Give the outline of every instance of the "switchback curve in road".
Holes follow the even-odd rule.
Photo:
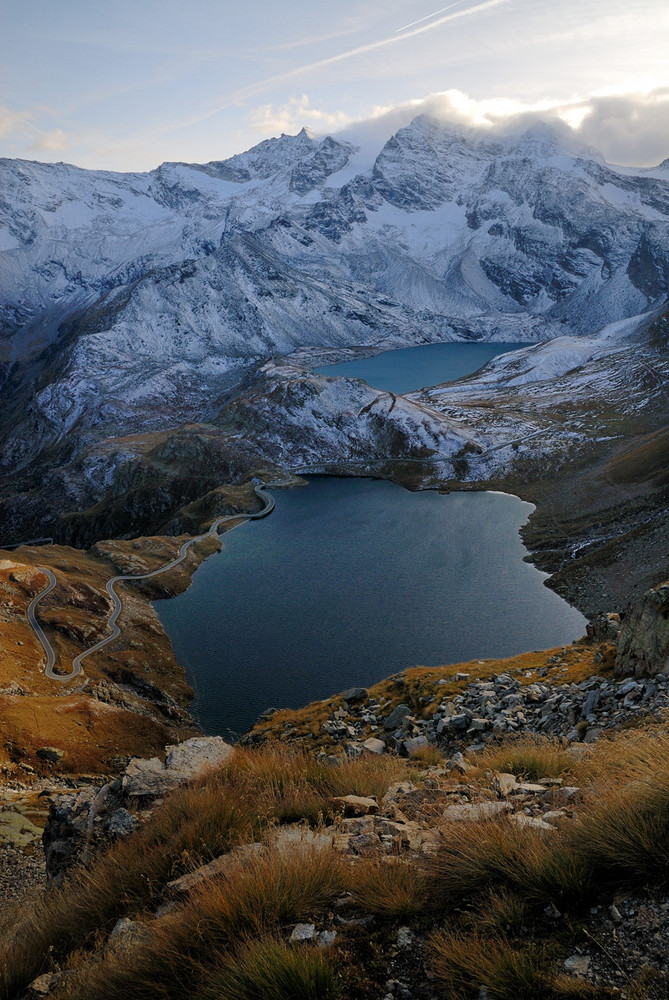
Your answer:
[[[58,677],[52,672],[55,664],[55,653],[36,617],[35,613],[35,609],[42,599],[53,590],[57,583],[57,580],[54,574],[50,569],[43,567],[35,567],[48,578],[48,585],[37,594],[30,603],[27,610],[27,618],[30,625],[33,629],[45,651],[46,657],[46,665],[45,670],[46,676],[54,679]]]
[[[32,599],[27,612],[28,621],[35,632],[46,653],[46,676],[54,680],[65,682],[70,681],[82,671],[82,660],[103,648],[120,634],[121,630],[116,623],[122,608],[122,602],[114,588],[116,583],[144,580],[155,577],[175,567],[185,559],[191,546],[217,533],[220,524],[233,520],[253,520],[265,517],[275,508],[275,502],[272,496],[265,493],[265,485],[255,485],[255,493],[264,503],[263,509],[256,513],[245,513],[226,515],[215,520],[207,532],[192,538],[183,543],[176,558],[163,566],[146,574],[134,575],[117,575],[106,582],[106,590],[112,600],[113,609],[107,624],[112,627],[110,634],[77,656],[72,662],[72,670],[67,674],[55,674],[54,669],[56,656],[52,647],[35,617],[35,609],[40,602],[56,585],[57,581],[52,571],[44,567],[36,567],[49,578],[49,585]]]

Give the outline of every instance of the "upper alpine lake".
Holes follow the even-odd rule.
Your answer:
[[[492,343],[448,342],[423,345],[388,351],[369,357],[315,368],[315,373],[327,376],[341,376],[361,378],[374,388],[397,394],[403,394],[457,379],[475,372],[495,356],[528,346],[524,343]]]
[[[441,494],[431,491],[412,493],[387,481],[314,477],[306,487],[273,491],[277,506],[268,518],[246,524],[223,536],[223,548],[199,567],[188,590],[173,599],[157,601],[155,607],[197,695],[192,709],[205,732],[227,736],[244,733],[267,707],[297,707],[352,686],[367,686],[413,664],[434,665],[486,657],[499,657],[570,642],[584,632],[585,618],[542,583],[547,577],[522,558],[527,554],[518,532],[533,507],[513,496],[491,492]]]

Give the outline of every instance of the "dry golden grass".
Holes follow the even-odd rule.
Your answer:
[[[335,815],[331,796],[350,794],[382,796],[390,783],[404,773],[405,765],[396,758],[378,759],[364,758],[344,762],[338,767],[321,764],[307,754],[277,747],[259,751],[237,751],[229,764],[200,781],[169,796],[140,831],[125,840],[116,842],[89,867],[75,871],[62,891],[49,893],[19,921],[14,939],[0,947],[0,960],[5,970],[0,975],[0,996],[7,997],[43,970],[51,948],[61,958],[98,931],[108,931],[120,916],[157,904],[167,881],[221,854],[237,844],[255,839],[276,822],[304,820],[316,824],[322,817]]]
[[[342,994],[332,966],[332,961],[323,951],[308,947],[293,948],[272,936],[248,943],[235,958],[221,961],[221,966],[212,973],[197,1000],[281,1000],[336,1000]]]
[[[396,757],[389,756],[381,758],[367,756],[355,759],[345,759],[337,766],[321,763],[311,754],[303,750],[271,745],[256,751],[238,752],[226,776],[242,791],[267,799],[267,810],[282,823],[304,819],[316,823],[320,818],[335,815],[331,797],[351,794],[382,798],[390,784],[406,775],[406,765]]]
[[[591,890],[589,865],[573,849],[569,835],[560,830],[549,833],[509,823],[504,819],[477,823],[453,823],[444,834],[443,842],[436,853],[426,858],[423,863],[429,906],[437,912],[451,912],[466,903],[473,904],[492,890],[522,895],[528,903],[546,905],[549,901],[564,905],[583,899]]]
[[[10,997],[42,971],[52,950],[61,957],[99,930],[109,930],[120,916],[148,905],[160,898],[166,882],[197,862],[211,859],[252,834],[255,824],[254,808],[212,777],[197,785],[174,793],[140,831],[123,840],[116,841],[89,870],[82,868],[72,873],[62,890],[52,890],[27,908],[16,923],[14,937],[0,945],[0,997]]]
[[[584,776],[585,768],[568,750],[562,747],[558,741],[540,737],[523,737],[483,751],[471,756],[471,762],[483,770],[491,770],[514,774],[519,778],[534,781],[544,777],[562,777],[567,776],[579,780]]]
[[[479,906],[490,892],[513,899],[520,896],[531,909],[554,902],[560,909],[589,905],[603,890],[661,888],[669,887],[669,777],[668,740],[652,733],[625,735],[607,744],[603,742],[582,765],[593,781],[573,820],[550,832],[516,826],[503,819],[475,824],[452,824],[435,855],[424,859],[424,877],[430,903],[437,911],[448,912],[458,908],[464,900]],[[487,761],[505,765],[511,771],[513,746],[487,754]]]
[[[666,862],[669,855],[669,768],[666,767],[620,786],[600,788],[597,795],[580,814],[572,832],[574,850],[579,850],[590,866],[599,885],[636,888],[652,887],[663,890],[669,887],[669,867]]]
[[[304,847],[288,851],[279,849],[239,863],[227,872],[225,879],[211,880],[194,892],[180,909],[153,923],[149,940],[125,956],[122,962],[113,954],[81,971],[64,989],[61,996],[80,1000],[183,1000],[183,996],[205,995],[211,979],[216,977],[224,959],[234,959],[239,942],[276,933],[283,927],[310,916],[315,910],[331,902],[342,886],[342,862],[333,852]]]
[[[366,858],[349,867],[345,874],[345,885],[355,901],[364,911],[386,917],[406,916],[420,912],[424,905],[425,890],[421,871],[414,863],[391,856],[387,858]]]
[[[526,944],[512,943],[504,937],[483,937],[476,934],[465,935],[457,932],[441,931],[432,938],[433,970],[447,1000],[464,1000],[479,997],[481,986],[492,1000],[557,1000],[570,997],[579,1000],[603,995],[600,991],[588,984],[571,980],[558,976],[555,970],[555,961],[550,949],[532,942]]]

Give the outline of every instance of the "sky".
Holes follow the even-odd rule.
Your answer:
[[[332,133],[366,120],[386,137],[421,111],[484,128],[508,128],[520,120],[557,115],[613,163],[652,166],[669,156],[669,3],[665,0],[449,0],[357,0],[324,4],[315,0],[45,0],[0,0],[0,156],[68,162],[92,169],[149,170],[166,160],[198,162],[225,158],[271,136],[297,132],[304,124],[318,134]]]

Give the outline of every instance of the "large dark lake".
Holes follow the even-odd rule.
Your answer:
[[[156,602],[156,609],[196,692],[194,712],[206,733],[226,735],[244,733],[267,707],[296,707],[352,686],[366,686],[408,666],[452,663],[477,658],[505,656],[569,642],[584,633],[585,621],[581,614],[542,584],[546,576],[522,559],[527,554],[518,533],[533,507],[512,496],[495,493],[412,493],[388,482],[365,479],[312,478],[306,487],[273,491],[277,508],[264,520],[248,523],[225,535],[223,551],[210,557],[195,573],[191,587],[177,598]]]
[[[364,379],[368,384],[378,389],[399,394],[416,391],[421,388],[455,380],[476,371],[495,356],[527,346],[522,343],[495,343],[448,342],[420,346],[383,352],[375,356],[321,367],[314,369],[316,373],[328,376],[346,376]]]

